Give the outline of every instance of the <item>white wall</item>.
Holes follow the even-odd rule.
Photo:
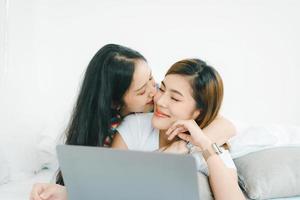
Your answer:
[[[6,52],[7,46],[7,31],[6,31],[8,27],[7,18],[7,1],[5,0],[0,0],[0,87],[1,87],[5,72],[5,71],[7,64],[7,50]]]
[[[238,1],[196,0],[141,1],[135,0],[126,1],[68,0],[61,1],[57,0],[1,0],[1,21],[0,110],[0,134],[8,134],[13,137],[28,136],[40,132],[57,133],[62,131],[68,119],[84,71],[90,59],[99,48],[107,43],[117,43],[129,46],[140,51],[145,55],[152,67],[157,81],[161,81],[168,67],[177,60],[188,57],[198,57],[207,61],[219,70],[225,82],[225,99],[222,112],[227,117],[255,124],[262,122],[300,125],[300,96],[299,92],[300,80],[296,78],[300,73],[300,19],[300,0],[242,0]],[[7,16],[7,27],[4,31],[5,19],[2,14],[4,2],[8,3]],[[7,46],[4,51],[2,45],[6,40]],[[6,54],[7,60],[1,60]]]

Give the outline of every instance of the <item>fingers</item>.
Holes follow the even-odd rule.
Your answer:
[[[185,132],[188,130],[184,127],[179,127],[175,129],[170,133],[169,137],[168,135],[168,140],[173,140],[175,136],[176,137],[179,133]]]
[[[186,132],[187,130],[184,125],[184,124],[182,120],[179,120],[177,121],[167,130],[166,135],[169,135],[168,139],[171,140],[180,132]]]
[[[170,140],[174,139],[175,136],[177,136],[186,141],[189,142],[197,143],[196,145],[201,143],[201,141],[205,139],[205,137],[198,125],[194,120],[178,120],[170,127],[166,133],[168,136],[168,140]],[[189,133],[190,134],[186,134],[187,130]]]
[[[177,124],[174,123],[171,127],[167,130],[166,135],[169,135],[171,133],[178,127]]]
[[[34,184],[33,188],[30,195],[30,200],[49,200],[56,194],[57,190],[57,188],[55,184],[41,183],[36,183],[38,184]]]
[[[55,195],[55,188],[50,186],[50,188],[49,186],[46,190],[42,191],[44,192],[40,194],[40,196],[43,200],[47,200],[51,198],[54,193]]]
[[[191,142],[192,140],[192,136],[187,134],[181,133],[179,133],[178,136],[180,138],[183,140],[185,140],[187,142]]]
[[[38,184],[34,184],[30,195],[30,200],[43,200],[40,198],[40,194],[43,192],[45,184],[37,183]]]

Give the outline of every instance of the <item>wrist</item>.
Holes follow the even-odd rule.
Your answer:
[[[214,143],[212,144],[205,149],[202,150],[202,154],[204,158],[206,161],[211,157],[222,154],[222,151],[216,143]]]
[[[213,144],[211,140],[209,138],[205,138],[199,142],[197,146],[202,150],[208,149]]]

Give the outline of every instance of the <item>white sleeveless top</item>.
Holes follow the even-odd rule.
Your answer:
[[[159,130],[153,127],[151,121],[153,113],[140,113],[138,114],[132,114],[124,118],[123,122],[117,127],[117,130],[126,144],[129,150],[148,151],[154,151],[159,149]],[[198,170],[208,175],[208,168],[206,162],[200,153],[192,154],[196,160]],[[220,157],[228,168],[236,169],[235,165],[228,151],[223,149],[223,152]]]

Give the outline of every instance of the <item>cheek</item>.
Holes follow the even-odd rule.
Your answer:
[[[172,120],[175,121],[179,119],[182,119],[182,115],[184,114],[181,113],[181,109],[179,105],[175,106],[173,105],[169,105],[169,112],[172,117]],[[175,107],[177,108],[174,108]]]
[[[147,100],[149,99],[147,99],[143,96],[132,96],[132,97],[127,99],[127,105],[128,109],[132,112],[148,112],[152,110],[152,108],[153,107],[150,107],[154,105],[147,105]]]
[[[141,99],[139,97],[135,96],[136,97],[132,97],[130,100],[129,105],[132,107],[140,107],[142,103]]]
[[[130,96],[127,94],[125,94],[123,98],[123,99],[125,106],[127,106],[128,107],[130,103]]]
[[[172,116],[172,118],[174,121],[179,120],[185,120],[192,119],[192,114],[193,109],[191,107],[184,104],[178,103],[174,104],[169,105],[169,109],[170,113]]]
[[[124,97],[124,102],[126,107],[130,109],[134,108],[136,105],[137,100],[136,99],[133,95],[129,95],[129,94],[125,96]]]

